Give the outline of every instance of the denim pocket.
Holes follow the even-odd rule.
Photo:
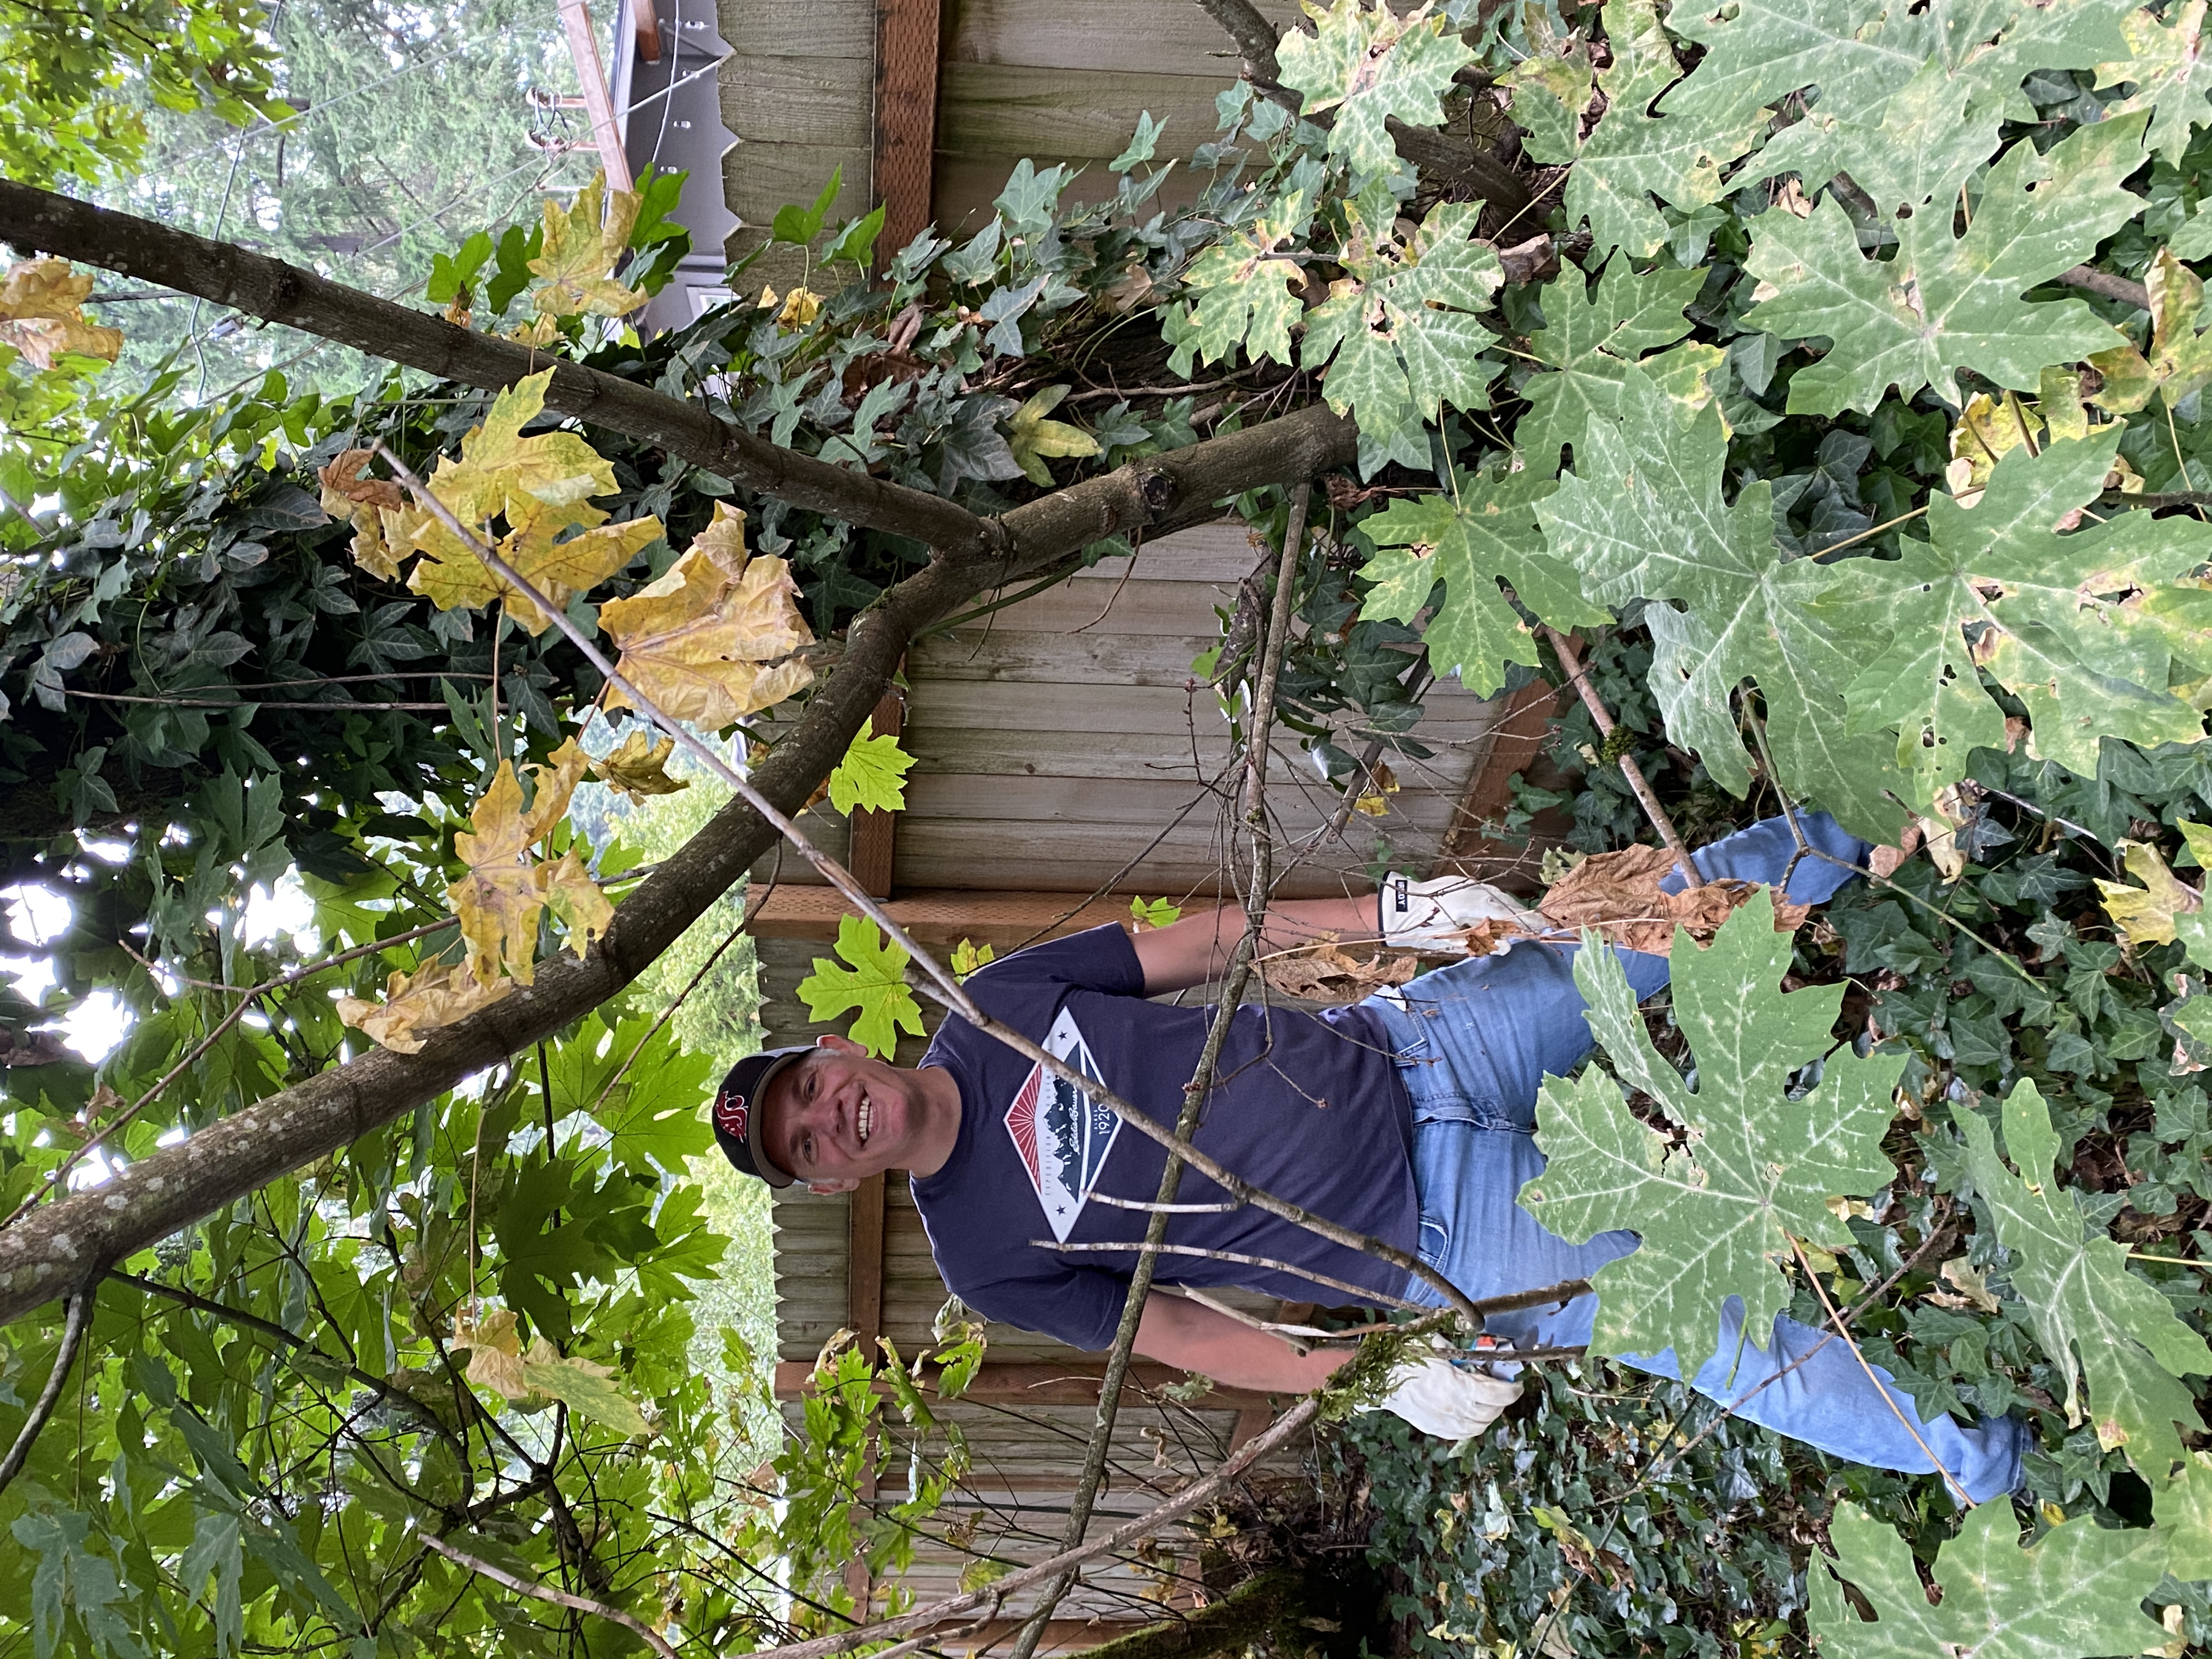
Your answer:
[[[1435,1269],[1446,1261],[1450,1248],[1451,1236],[1449,1224],[1437,1213],[1424,1207],[1419,1216],[1417,1253],[1425,1265]]]

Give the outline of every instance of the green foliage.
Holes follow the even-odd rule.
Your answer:
[[[1302,95],[1301,113],[1309,117],[1334,112],[1327,142],[1328,154],[1345,160],[1356,177],[1393,170],[1401,164],[1385,123],[1394,117],[1416,127],[1434,127],[1442,120],[1438,102],[1456,73],[1474,55],[1429,3],[1401,19],[1380,0],[1334,0],[1311,35],[1295,29],[1285,36],[1278,53],[1283,84]]]
[[[2124,1249],[2099,1231],[2086,1228],[2074,1194],[2057,1187],[2054,1171],[2059,1146],[2046,1108],[2033,1081],[2018,1084],[2002,1105],[2005,1144],[2018,1173],[2007,1174],[1986,1119],[1969,1110],[1958,1114],[1974,1188],[1992,1213],[1997,1239],[2015,1259],[2011,1282],[2026,1303],[2039,1342],[2066,1378],[2064,1405],[2069,1424],[2085,1415],[2073,1361],[2077,1354],[2087,1382],[2087,1410],[2101,1448],[2119,1447],[2143,1475],[2163,1483],[2183,1455],[2176,1425],[2196,1425],[2197,1406],[2180,1375],[2212,1376],[2212,1348],[2182,1321],[2159,1290],[2127,1272]]]
[[[2161,1576],[2162,1563],[2143,1533],[2104,1529],[2087,1516],[2068,1521],[2023,1546],[2008,1505],[1991,1502],[1972,1511],[1936,1559],[1933,1575],[1942,1601],[1932,1607],[1905,1541],[1852,1504],[1840,1505],[1832,1525],[1836,1576],[1816,1571],[1812,1580],[1811,1626],[1826,1651],[1852,1659],[1901,1659],[1940,1652],[1990,1659],[2067,1659],[2154,1650],[2163,1645],[2164,1632],[2139,1609]],[[1855,1586],[1875,1615],[1864,1622],[1846,1601],[1838,1578]]]
[[[1549,1231],[1577,1243],[1609,1227],[1632,1227],[1642,1247],[1601,1269],[1592,1280],[1600,1299],[1593,1344],[1603,1353],[1656,1354],[1671,1346],[1691,1373],[1717,1352],[1718,1307],[1730,1295],[1743,1298],[1745,1330],[1763,1333],[1789,1303],[1789,1284],[1776,1267],[1790,1260],[1793,1240],[1825,1247],[1852,1242],[1831,1200],[1872,1194],[1896,1173],[1880,1150],[1902,1057],[1832,1056],[1816,1086],[1793,1099],[1787,1089],[1792,1074],[1824,1054],[1841,999],[1840,988],[1777,993],[1791,954],[1788,934],[1775,932],[1772,902],[1763,890],[1736,910],[1703,951],[1678,928],[1673,957],[1674,1017],[1698,1063],[1694,1092],[1650,1045],[1620,959],[1588,936],[1574,967],[1593,1030],[1626,1084],[1650,1096],[1686,1145],[1643,1124],[1627,1110],[1616,1082],[1595,1067],[1572,1084],[1547,1079],[1538,1102],[1538,1142],[1550,1163],[1519,1200]]]
[[[873,1055],[886,1059],[895,1052],[900,1029],[919,1036],[923,1031],[920,1008],[903,977],[909,958],[904,949],[889,940],[872,920],[849,915],[841,919],[835,950],[840,961],[816,957],[810,975],[799,982],[798,992],[816,1023],[827,1022],[849,1008],[859,1011],[848,1035]]]
[[[1130,906],[1131,918],[1139,925],[1157,928],[1170,926],[1179,920],[1182,913],[1182,908],[1166,898],[1149,900],[1133,896]]]
[[[902,748],[895,733],[874,734],[872,722],[864,725],[827,781],[831,805],[840,812],[848,814],[859,808],[890,811],[903,810],[906,775],[915,759]]]

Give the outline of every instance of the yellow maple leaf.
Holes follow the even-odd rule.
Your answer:
[[[2175,917],[2200,911],[2203,895],[2172,876],[2154,845],[2124,839],[2118,844],[2127,872],[2144,884],[2139,887],[2100,879],[2096,882],[2106,913],[2130,945],[2172,943],[2176,938]],[[2190,848],[2201,864],[2212,868],[2212,828],[2185,823],[2180,826]]]
[[[802,327],[811,323],[818,314],[821,307],[821,296],[800,286],[791,290],[784,301],[777,318],[778,325],[784,327]]]
[[[617,671],[664,714],[717,730],[787,698],[812,682],[812,670],[794,654],[814,637],[795,605],[796,586],[785,561],[771,556],[747,557],[743,544],[744,515],[717,501],[713,520],[667,574],[632,598],[606,602],[599,622],[622,648]],[[610,688],[607,708],[632,706],[619,689]]]
[[[540,255],[528,263],[532,271],[544,281],[534,291],[534,306],[541,320],[582,313],[609,317],[620,317],[645,304],[649,296],[612,280],[611,272],[627,252],[629,235],[640,210],[641,198],[636,192],[616,191],[607,198],[604,172],[579,191],[568,210],[548,198],[542,204],[543,234]]]
[[[411,975],[394,971],[387,980],[384,1000],[380,1003],[347,996],[337,1000],[337,1009],[343,1024],[360,1030],[381,1047],[403,1054],[418,1053],[425,1044],[420,1034],[447,1025],[506,996],[515,982],[505,977],[482,983],[465,972],[461,964],[432,961]]]
[[[542,1408],[554,1399],[627,1435],[650,1435],[652,1428],[635,1406],[616,1385],[612,1368],[580,1358],[564,1358],[543,1334],[533,1336],[526,1350],[520,1344],[515,1312],[501,1309],[476,1322],[457,1319],[451,1346],[469,1352],[465,1375],[470,1383],[491,1390],[526,1409]]]
[[[670,776],[665,769],[676,746],[673,737],[664,737],[655,744],[650,728],[634,725],[621,746],[604,759],[591,762],[592,773],[635,804],[641,804],[648,797],[673,793],[689,787],[689,780]]]
[[[591,941],[605,935],[614,908],[572,848],[556,862],[540,866],[546,902],[564,924],[568,943],[580,958],[586,955]]]
[[[605,512],[589,504],[551,507],[532,501],[494,549],[532,587],[562,611],[574,598],[619,570],[665,532],[657,516],[606,525]],[[414,529],[415,543],[426,555],[409,576],[409,586],[429,598],[439,609],[476,608],[503,599],[512,617],[534,636],[551,626],[551,617],[428,515]],[[565,540],[558,538],[579,525],[587,526]]]
[[[511,1401],[526,1399],[532,1391],[523,1376],[517,1314],[511,1310],[498,1310],[475,1322],[465,1317],[456,1320],[451,1346],[468,1352],[469,1358],[464,1373],[471,1383],[492,1389]]]
[[[482,983],[490,983],[507,970],[520,984],[532,983],[538,921],[557,884],[562,892],[562,914],[571,921],[572,941],[580,956],[589,939],[574,938],[575,929],[602,933],[611,909],[602,896],[587,902],[574,891],[575,882],[591,882],[572,852],[556,863],[534,860],[529,850],[560,822],[587,763],[580,747],[572,738],[553,752],[550,764],[533,766],[535,797],[526,810],[520,784],[510,761],[502,760],[491,786],[477,802],[471,817],[471,831],[457,834],[454,847],[469,872],[447,890],[447,902],[461,922],[471,973]]]
[[[593,496],[615,493],[614,469],[579,434],[561,430],[524,436],[521,428],[542,415],[545,392],[554,372],[550,368],[517,382],[497,395],[483,423],[463,436],[460,459],[442,458],[430,482],[431,492],[463,523],[474,526],[498,513],[514,518],[526,514],[532,501],[550,507],[576,506]]]
[[[90,295],[94,279],[91,273],[73,274],[66,259],[42,257],[13,265],[0,282],[0,341],[15,348],[38,369],[49,369],[65,354],[114,361],[122,348],[121,331],[90,323],[82,315],[81,306]]]

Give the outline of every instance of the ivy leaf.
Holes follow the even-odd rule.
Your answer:
[[[917,1036],[924,1035],[920,1007],[903,977],[909,957],[903,949],[888,940],[872,920],[848,915],[842,919],[835,950],[845,965],[823,957],[812,960],[813,972],[796,988],[815,1023],[826,1023],[849,1007],[860,1010],[848,1035],[875,1057],[888,1058],[895,1052],[900,1029]]]
[[[1515,437],[1533,464],[1547,474],[1559,465],[1560,447],[1579,445],[1590,412],[1615,416],[1624,366],[1686,335],[1692,327],[1682,313],[1705,280],[1703,270],[1637,271],[1626,256],[1617,252],[1607,260],[1595,284],[1570,264],[1539,295],[1547,326],[1530,335],[1531,352],[1556,373],[1537,374],[1522,386],[1522,393],[1532,407],[1516,427]]]
[[[1652,1047],[1620,959],[1590,933],[1575,962],[1575,981],[1589,1006],[1586,1018],[1622,1081],[1592,1066],[1575,1082],[1547,1078],[1538,1103],[1538,1141],[1549,1166],[1520,1191],[1519,1202],[1548,1230],[1574,1243],[1610,1228],[1632,1227],[1643,1239],[1637,1251],[1601,1268],[1592,1279],[1599,1298],[1593,1342],[1601,1353],[1655,1355],[1672,1346],[1687,1376],[1716,1352],[1723,1299],[1741,1296],[1747,1333],[1765,1334],[1791,1299],[1789,1280],[1777,1265],[1790,1260],[1793,1239],[1832,1249],[1854,1240],[1828,1200],[1870,1194],[1895,1177],[1880,1146],[1893,1114],[1890,1098],[1905,1056],[1831,1054],[1820,1085],[1796,1101],[1785,1092],[1791,1073],[1828,1049],[1843,992],[1839,985],[1782,993],[1776,988],[1791,961],[1791,935],[1776,933],[1774,904],[1763,890],[1738,908],[1702,951],[1678,933],[1672,953],[1674,1017],[1698,1061],[1695,1091]],[[1649,1093],[1691,1139],[1675,1147],[1627,1110],[1621,1084]]]
[[[1803,221],[1786,213],[1763,214],[1746,264],[1763,297],[1743,320],[1786,339],[1827,337],[1832,349],[1791,379],[1788,410],[1831,416],[1850,408],[1872,412],[1892,385],[1906,401],[1930,384],[1954,406],[1964,401],[1954,374],[1962,367],[2017,391],[2035,391],[2044,367],[2080,360],[2121,343],[2116,331],[2078,299],[2029,306],[2021,295],[2095,255],[2099,243],[2141,211],[2142,201],[2122,188],[2122,179],[2142,165],[2141,115],[2084,126],[2043,155],[2030,141],[2016,142],[1989,173],[1969,228],[1954,237],[1948,211],[1920,211],[1893,225],[1899,247],[1890,262],[1861,257],[1856,228],[1831,197]]]
[[[1640,367],[1623,366],[1617,418],[1591,415],[1575,470],[1536,510],[1550,545],[1572,549],[1590,601],[1620,606],[1637,598],[1680,602],[1687,611],[1655,604],[1644,614],[1656,641],[1652,686],[1673,741],[1697,750],[1714,780],[1741,796],[1752,778],[1731,696],[1743,678],[1757,682],[1766,701],[1769,735],[1785,786],[1820,802],[1861,836],[1887,841],[1903,818],[1886,793],[1897,777],[1865,744],[1846,740],[1842,690],[1864,663],[1810,608],[1834,575],[1809,559],[1782,562],[1775,546],[1771,488],[1762,480],[1746,486],[1731,506],[1722,495],[1728,436],[1719,410],[1710,403],[1682,421],[1677,406]]]
[[[1070,386],[1060,385],[1043,388],[1028,398],[1007,420],[1009,447],[1016,464],[1030,481],[1049,489],[1057,483],[1045,463],[1045,458],[1090,457],[1099,453],[1099,445],[1091,434],[1073,425],[1047,417],[1069,393]]]
[[[837,811],[848,814],[857,808],[889,811],[903,810],[906,775],[915,758],[903,750],[894,734],[874,735],[872,719],[855,735],[845,756],[830,775],[827,785],[830,801]]]
[[[15,348],[36,368],[49,371],[62,356],[72,355],[112,362],[118,356],[125,339],[119,330],[90,323],[82,316],[82,305],[91,294],[95,280],[91,271],[73,275],[68,260],[43,256],[12,265],[0,282],[0,342]]]
[[[1514,471],[1499,464],[1458,482],[1455,494],[1438,493],[1397,501],[1359,526],[1381,550],[1359,572],[1376,586],[1361,605],[1361,617],[1410,621],[1428,602],[1436,582],[1444,583],[1444,599],[1422,635],[1433,673],[1457,673],[1468,689],[1486,697],[1501,687],[1507,662],[1536,666],[1540,660],[1529,629],[1499,592],[1501,580],[1543,621],[1561,629],[1601,624],[1610,614],[1585,600],[1574,568],[1548,550],[1536,520],[1536,504],[1556,489],[1555,482],[1533,468]]]
[[[1401,19],[1381,0],[1336,0],[1326,13],[1313,12],[1318,27],[1312,35],[1294,28],[1284,36],[1277,52],[1281,82],[1302,95],[1301,115],[1312,116],[1334,108],[1338,112],[1328,140],[1328,154],[1346,160],[1355,176],[1389,172],[1398,166],[1398,155],[1385,124],[1392,116],[1419,128],[1442,125],[1442,100],[1458,70],[1474,61],[1474,52],[1425,4]]]
[[[1840,637],[1856,641],[1862,669],[1845,688],[1852,733],[1898,730],[1897,763],[1911,777],[1915,805],[1925,814],[1937,789],[1962,777],[1973,747],[2006,747],[2002,711],[1978,683],[1980,665],[2027,707],[2029,753],[2094,777],[2100,737],[2111,735],[2147,746],[2202,739],[2202,715],[2167,686],[2171,656],[2203,648],[2187,610],[2152,603],[2177,577],[2212,555],[2212,526],[2133,513],[2063,536],[2055,528],[2102,490],[2122,430],[2113,425],[2082,439],[2049,442],[2038,456],[2023,446],[2001,458],[1975,506],[1939,494],[1929,501],[1928,542],[1905,540],[1898,560],[1850,559],[1834,567],[1835,584],[1814,606]]]
[[[1499,368],[1480,355],[1498,338],[1470,313],[1486,308],[1504,278],[1494,250],[1474,239],[1480,204],[1457,203],[1436,205],[1411,240],[1401,243],[1391,234],[1368,243],[1363,235],[1343,251],[1342,261],[1352,276],[1333,286],[1332,297],[1308,313],[1301,363],[1310,372],[1324,369],[1323,395],[1339,414],[1352,412],[1365,441],[1425,469],[1430,464],[1424,424],[1436,422],[1445,403],[1462,410],[1482,410]]]
[[[2190,959],[2201,966],[2212,967],[2212,929],[2203,913],[2203,894],[2172,876],[2155,845],[2124,839],[2118,844],[2127,871],[2143,884],[2137,886],[2098,879],[2095,884],[2103,897],[2103,908],[2127,943],[2134,948],[2183,940]],[[2212,868],[2212,827],[2182,820],[2178,826],[2201,868]]]
[[[539,318],[550,319],[580,313],[620,318],[646,303],[649,295],[614,281],[611,273],[626,254],[642,198],[635,192],[618,191],[607,195],[604,172],[579,191],[568,210],[549,198],[541,204],[543,230],[540,253],[528,262],[531,271],[541,280],[533,291],[533,303]]]
[[[1595,130],[1575,148],[1562,204],[1569,226],[1589,220],[1595,254],[1621,247],[1638,258],[1649,258],[1673,234],[1651,198],[1653,195],[1686,213],[1710,206],[1723,195],[1723,171],[1755,146],[1769,119],[1762,108],[1706,106],[1654,116],[1650,107],[1681,72],[1653,0],[1609,0],[1603,12],[1613,63],[1598,76],[1608,105]],[[1563,126],[1548,111],[1543,118],[1563,135],[1571,134],[1571,118]],[[1553,94],[1532,89],[1536,102]],[[1516,118],[1522,112],[1518,94],[1514,105]]]
[[[1182,918],[1182,908],[1165,897],[1149,901],[1139,896],[1131,899],[1130,912],[1133,921],[1140,927],[1163,928],[1172,925]],[[988,962],[989,957],[981,959]]]
[[[720,731],[744,716],[781,702],[812,682],[812,670],[796,653],[814,639],[796,606],[796,585],[783,558],[746,556],[743,537],[745,515],[717,501],[712,521],[668,571],[630,599],[611,600],[600,607],[599,624],[623,650],[617,668],[663,715]],[[609,708],[631,707],[626,693],[611,687],[606,701]]]
[[[2098,89],[2127,83],[2135,88],[2126,99],[2106,106],[2107,117],[2142,110],[2155,111],[2145,137],[2146,148],[2179,168],[2194,127],[2212,125],[2212,63],[2204,57],[2203,29],[2207,0],[2186,0],[2169,11],[2164,22],[2148,9],[2131,9],[2119,24],[2128,46],[2125,58],[2096,65]]]
[[[1839,1503],[1829,1529],[1836,1556],[1810,1573],[1808,1623],[1821,1652],[1832,1659],[1925,1659],[1938,1653],[1962,1659],[2059,1659],[2162,1650],[2166,1632],[2139,1607],[2160,1578],[2160,1553],[2145,1530],[2106,1529],[2086,1515],[2064,1522],[2023,1548],[2012,1505],[2001,1501],[1981,1504],[1965,1516],[1958,1535],[1941,1547],[1933,1571],[1942,1602],[1932,1606],[1906,1541],[1850,1502]],[[1855,1585],[1875,1616],[1865,1620],[1847,1599],[1838,1581]]]
[[[1993,1218],[1997,1239],[2014,1257],[2010,1283],[2026,1306],[2039,1343],[2065,1376],[2068,1421],[2081,1422],[2085,1402],[2103,1448],[2121,1447],[2140,1473],[2161,1483],[2184,1453],[2176,1422],[2197,1425],[2195,1399],[2181,1375],[2212,1373],[2212,1347],[2179,1319],[2164,1292],[2127,1271],[2125,1249],[2086,1221],[2073,1190],[2058,1184],[2056,1170],[2060,1147],[2046,1107],[2034,1083],[2022,1079],[2001,1108],[2007,1150],[2019,1172],[2017,1177],[2001,1163],[1988,1121],[1967,1107],[1954,1109],[1966,1140],[1967,1170]]]

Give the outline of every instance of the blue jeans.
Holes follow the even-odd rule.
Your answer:
[[[1546,1166],[1534,1139],[1537,1093],[1545,1074],[1567,1075],[1595,1047],[1571,970],[1577,947],[1527,943],[1429,973],[1364,1005],[1382,1022],[1413,1105],[1422,1260],[1477,1301],[1585,1277],[1638,1247],[1634,1232],[1607,1231],[1576,1246],[1547,1231],[1515,1201],[1519,1189]],[[1741,1416],[1851,1462],[1909,1473],[1933,1473],[1929,1459],[1844,1344],[1784,1316],[1767,1333],[1744,1331],[1741,1300],[1730,1297],[1718,1311],[1719,1349],[1689,1382]],[[1965,1428],[1946,1415],[1926,1420],[1879,1369],[1890,1401],[1909,1417],[1941,1462],[1977,1502],[2008,1492],[2018,1480],[2027,1429],[2008,1418]],[[1695,854],[1701,873],[1773,884],[1796,849],[1786,823],[1776,818],[1732,835]],[[1588,1292],[1564,1304],[1493,1316],[1488,1329],[1520,1347],[1584,1345],[1590,1340],[1597,1298]],[[1825,900],[1851,877],[1848,872],[1808,857],[1792,873],[1788,896],[1802,903]],[[1863,863],[1866,848],[1824,815],[1802,817],[1808,840],[1834,855]],[[1639,999],[1668,983],[1668,958],[1615,949]],[[1672,1378],[1681,1375],[1672,1348],[1655,1357],[1623,1357],[1624,1363]],[[1421,1305],[1441,1305],[1441,1297],[1417,1279],[1404,1295]]]

